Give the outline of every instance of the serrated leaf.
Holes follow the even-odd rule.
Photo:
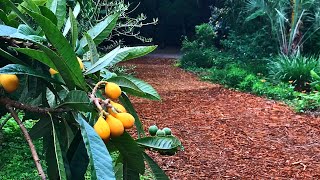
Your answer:
[[[106,179],[110,180],[115,179],[115,175],[113,170],[113,166],[111,157],[105,145],[102,140],[92,127],[90,126],[80,114],[74,114],[75,118],[78,123],[79,123],[83,140],[84,140],[88,155],[90,157],[91,171],[91,178],[101,180]]]
[[[17,51],[29,56],[34,59],[37,60],[42,63],[54,69],[56,69],[56,66],[55,65],[51,60],[46,54],[45,52],[39,50],[27,48],[15,48],[16,51],[17,49]]]
[[[65,27],[63,31],[63,35],[66,36],[68,33],[71,27],[70,16],[69,16],[66,22]],[[78,1],[73,11],[73,14],[75,18],[77,17],[80,12],[80,5]]]
[[[86,92],[78,90],[73,90],[69,92],[66,97],[63,101],[58,107],[63,107],[61,106],[68,107],[81,111],[90,111],[94,108],[91,106],[90,105],[90,100]]]
[[[120,101],[127,111],[135,118],[135,123],[134,121],[138,134],[138,138],[145,137],[145,134],[142,123],[141,122],[138,115],[137,114],[130,100],[127,96],[126,94],[122,93],[120,97],[119,98]]]
[[[27,9],[25,9],[29,15],[33,17],[34,19],[44,32],[46,36],[51,43],[56,49],[62,60],[57,60],[53,61],[57,68],[58,72],[59,72],[69,88],[73,88],[77,86],[83,89],[87,89],[81,69],[79,68],[79,64],[74,51],[67,40],[57,28],[50,20],[43,16],[39,14],[33,12]],[[49,50],[43,51],[47,53],[47,54],[50,59],[53,59],[52,55],[55,55],[52,53],[48,54]],[[56,59],[60,59],[57,56]]]
[[[178,148],[182,148],[182,146],[180,140],[173,136],[169,136],[161,137],[153,136],[155,137],[146,137],[138,139],[136,141],[138,144],[144,147],[156,149],[161,150],[169,150]]]
[[[119,151],[123,157],[124,161],[126,161],[128,168],[136,172],[137,173],[144,174],[145,168],[144,162],[143,160],[142,151],[138,145],[130,135],[126,132],[124,132],[124,134],[119,137],[113,137],[111,141],[116,147]]]
[[[96,46],[93,40],[89,34],[85,33],[85,36],[88,43],[90,59],[91,63],[92,64],[96,63],[99,59],[99,55],[97,50],[96,47]]]
[[[168,176],[165,173],[154,160],[150,157],[149,157],[144,151],[143,156],[151,170],[153,175],[154,176],[156,180],[169,180]]]
[[[85,74],[91,74],[101,70],[101,69],[112,66],[120,62],[125,60],[129,60],[135,58],[143,56],[153,51],[156,47],[157,46],[136,46],[138,47],[134,47],[116,48],[101,58],[86,71]]]
[[[115,26],[119,16],[119,13],[116,13],[116,14],[108,16],[107,18],[97,24],[87,32],[92,38],[94,41],[96,45],[98,45],[105,39],[109,36]],[[87,41],[85,37],[82,37],[80,41],[80,47],[83,49],[87,49],[88,42]]]
[[[49,9],[56,15],[57,19],[57,26],[60,30],[64,23],[66,15],[66,0],[48,0],[47,4],[46,4]]]
[[[41,78],[49,82],[51,82],[59,84],[64,84],[52,78],[49,75],[38,72],[26,66],[17,64],[9,64],[1,68],[0,69],[0,74],[24,74],[36,77]]]

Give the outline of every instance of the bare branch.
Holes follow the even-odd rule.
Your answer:
[[[30,136],[27,130],[24,126],[22,122],[19,118],[17,114],[14,110],[10,105],[7,105],[6,108],[8,109],[12,116],[18,124],[26,140],[27,141],[32,154],[32,156],[34,160],[34,162],[38,171],[38,173],[42,180],[46,180],[46,177],[40,162],[40,160],[38,156],[37,152]]]

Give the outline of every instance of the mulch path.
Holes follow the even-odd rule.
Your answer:
[[[161,102],[152,101],[143,99],[133,98],[133,103],[143,122],[146,130],[151,125],[156,124],[159,128],[167,127],[171,128],[174,135],[180,138],[186,150],[173,156],[161,156],[157,154],[152,155],[170,178],[179,180],[188,179],[320,179],[320,119],[305,115],[296,114],[289,107],[284,104],[249,94],[226,89],[219,85],[199,81],[196,76],[173,66],[173,61],[169,59],[160,59],[143,58],[123,63],[136,66],[135,70],[136,76],[148,82],[158,91],[162,98]]]

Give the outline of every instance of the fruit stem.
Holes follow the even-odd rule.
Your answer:
[[[93,89],[91,94],[90,95],[89,94],[90,98],[98,109],[98,110],[106,116],[110,115],[104,110],[104,106],[105,107],[109,108],[113,106],[110,104],[110,100],[108,99],[102,100],[101,98],[97,98],[95,95],[100,85],[109,83],[106,81],[101,81],[97,83]]]
[[[46,177],[40,162],[40,160],[38,156],[37,152],[30,136],[27,130],[20,119],[19,118],[17,114],[11,106],[7,105],[6,108],[8,109],[12,116],[15,120],[19,126],[25,138],[28,143],[29,147],[31,151],[34,162],[38,171],[38,175],[40,176],[42,180],[46,180]]]

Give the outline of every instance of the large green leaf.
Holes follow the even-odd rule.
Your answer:
[[[11,8],[14,13],[27,25],[30,27],[32,27],[32,25],[29,21],[29,20],[16,6],[11,0],[4,0],[4,1],[7,5],[7,6]],[[24,1],[23,3],[25,3]],[[9,19],[11,19],[10,17]]]
[[[96,45],[98,45],[105,39],[109,36],[115,26],[119,16],[119,13],[116,13],[116,14],[108,16],[107,18],[97,24],[87,32],[92,38],[94,41]],[[82,37],[80,41],[80,46],[82,49],[86,49],[88,44],[88,43],[85,37]]]
[[[156,47],[157,46],[139,46],[137,47],[131,47],[117,48],[113,50],[101,58],[86,71],[85,74],[91,74],[96,72],[106,67],[109,67],[114,65],[121,61],[128,60],[139,57],[143,56],[153,51]]]
[[[36,60],[37,60],[42,63],[54,69],[56,69],[56,66],[55,65],[51,60],[46,54],[46,53],[40,50],[33,49],[27,48],[15,48],[16,51],[17,49],[17,51],[27,55]]]
[[[67,95],[62,104],[61,104],[57,107],[65,106],[63,107],[68,107],[76,109],[80,111],[90,111],[94,108],[91,106],[90,105],[90,100],[88,97],[87,93],[83,91],[77,90],[71,90]]]
[[[51,10],[44,6],[40,6],[41,14],[50,20],[53,24],[57,25],[58,21],[57,17]]]
[[[116,147],[119,151],[123,157],[124,161],[126,161],[126,166],[137,173],[144,174],[145,169],[145,165],[143,160],[142,151],[142,150],[130,135],[126,132],[123,132],[125,133],[121,136],[119,137],[113,137],[111,141]]]
[[[0,25],[0,36],[10,36],[15,33],[17,33],[17,29],[6,25]]]
[[[74,114],[75,118],[79,124],[80,126],[81,132],[87,151],[89,158],[90,156],[91,172],[91,178],[100,180],[109,179],[107,180],[115,179],[115,175],[113,170],[113,166],[111,157],[104,143],[97,133],[95,131],[85,120],[82,115],[78,114]]]
[[[122,93],[120,97],[119,98],[119,99],[124,106],[127,111],[134,116],[135,120],[135,123],[134,121],[138,134],[138,138],[145,137],[145,134],[142,123],[141,122],[138,115],[137,114],[137,113],[134,108],[129,98],[128,98],[126,94]]]
[[[34,70],[26,66],[17,64],[9,64],[1,68],[0,69],[0,74],[24,74],[36,77],[41,78],[49,82],[53,82],[58,84],[62,84],[61,82],[56,80],[52,78],[48,75]]]
[[[42,137],[51,132],[52,126],[50,119],[48,117],[44,117],[40,119],[32,128],[29,132],[31,138],[34,140],[38,139]]]
[[[131,165],[130,167],[129,161],[126,159],[124,159],[123,162],[123,180],[140,180],[140,177],[138,171],[137,173],[134,169],[133,170]]]
[[[147,137],[141,138],[136,140],[137,143],[142,146],[147,148],[151,148],[161,150],[169,150],[173,149],[182,148],[183,150],[183,148],[180,141],[175,137],[174,136],[170,136],[160,137],[155,136],[153,137]]]
[[[62,60],[55,60],[52,62],[56,65],[58,72],[59,72],[69,88],[73,88],[77,86],[83,89],[87,89],[86,84],[77,60],[76,55],[73,49],[67,40],[57,28],[50,20],[43,16],[26,9],[27,13],[34,18],[34,19],[44,32],[47,38],[56,49]],[[49,52],[43,51],[47,53],[48,57],[53,60],[54,57],[51,57],[52,53],[48,54]],[[60,57],[55,57],[58,58]]]
[[[158,165],[155,161],[144,152],[143,155],[143,156],[151,170],[152,170],[152,173],[156,180],[169,180],[168,176],[165,173]]]
[[[70,16],[69,16],[66,23],[63,31],[63,35],[66,36],[68,33],[71,27]],[[73,14],[75,18],[77,17],[80,12],[80,5],[78,1],[73,11]]]
[[[57,164],[57,166],[59,174],[60,180],[66,180],[67,178],[65,170],[64,162],[62,153],[60,145],[60,142],[56,131],[55,124],[51,118],[52,124],[53,140],[54,147],[56,160]]]
[[[136,96],[153,100],[161,100],[161,97],[153,87],[147,83],[139,79],[129,76],[119,76],[108,79],[108,81],[118,83],[121,88],[124,91],[128,93]]]
[[[65,21],[66,13],[66,0],[48,0],[47,4],[45,5],[56,15],[57,19],[57,25],[58,29],[61,29]]]

